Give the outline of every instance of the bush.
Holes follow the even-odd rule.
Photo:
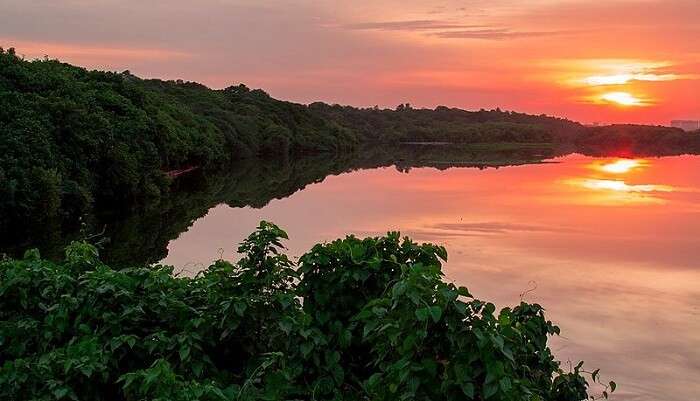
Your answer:
[[[115,270],[100,262],[97,247],[78,241],[67,248],[65,260],[59,264],[41,259],[37,251],[28,251],[23,259],[0,261],[0,374],[0,398],[16,400],[278,400],[301,399],[330,400],[527,400],[576,401],[588,398],[588,384],[579,365],[571,372],[564,372],[547,346],[547,338],[560,330],[544,317],[542,306],[525,303],[496,312],[495,305],[472,298],[467,289],[442,281],[441,260],[448,258],[444,248],[429,244],[419,245],[393,232],[382,238],[348,238],[315,246],[295,264],[281,252],[286,233],[272,223],[263,222],[238,248],[244,257],[236,264],[220,260],[193,278],[174,276],[171,266],[139,267]],[[615,390],[612,381],[605,389]]]

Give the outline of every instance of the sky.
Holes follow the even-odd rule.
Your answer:
[[[306,103],[321,101],[364,107],[394,107],[400,103],[432,108],[439,105],[469,109],[493,108],[559,116],[583,122],[668,124],[673,119],[700,119],[700,0],[611,0],[596,2],[585,0],[449,0],[441,1],[407,0],[340,1],[322,0],[138,0],[0,0],[0,47],[13,47],[28,59],[46,56],[90,68],[130,72],[145,77],[197,81],[217,89],[240,83],[265,90],[276,98]]]

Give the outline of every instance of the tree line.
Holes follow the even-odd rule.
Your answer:
[[[350,130],[310,112],[306,106],[273,99],[261,90],[250,90],[242,85],[219,90],[211,90],[196,83],[177,81],[143,80],[126,71],[122,73],[91,71],[49,59],[28,61],[18,57],[13,49],[0,50],[0,227],[7,228],[20,225],[73,221],[94,205],[130,205],[148,198],[156,198],[167,192],[169,181],[164,172],[194,166],[204,169],[219,169],[232,160],[261,155],[274,157],[303,152],[338,152],[350,150],[358,141]]]

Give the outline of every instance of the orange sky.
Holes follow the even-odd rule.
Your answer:
[[[262,2],[249,0],[153,1],[111,0],[0,0],[0,46],[13,46],[29,58],[47,55],[90,67],[114,70],[128,69],[139,75],[200,81],[214,88],[240,82],[265,89],[275,97],[302,102],[322,101],[363,106],[393,107],[402,101],[426,108],[441,104],[469,109],[496,108],[557,115],[585,122],[631,122],[668,124],[670,119],[700,117],[700,0],[614,0],[598,2],[579,0],[466,0],[458,1],[386,0],[343,2],[324,0],[275,0]]]

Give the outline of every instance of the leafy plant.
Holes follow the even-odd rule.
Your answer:
[[[417,244],[392,232],[385,237],[360,239],[351,237],[315,246],[295,264],[284,254],[282,241],[288,235],[273,223],[263,222],[237,249],[244,255],[236,264],[220,260],[192,278],[174,276],[171,266],[146,266],[114,270],[101,262],[96,248],[86,242],[72,243],[61,263],[42,260],[37,251],[28,251],[22,260],[5,259],[0,265],[0,398],[16,400],[368,400],[515,400],[579,401],[589,397],[589,385],[581,364],[566,373],[547,347],[547,339],[560,330],[545,318],[542,306],[524,303],[498,312],[493,304],[474,299],[466,288],[442,281],[441,264],[448,257],[445,248],[429,244]],[[612,381],[604,390],[605,397],[617,387]],[[600,383],[599,371],[589,374],[593,382]]]

